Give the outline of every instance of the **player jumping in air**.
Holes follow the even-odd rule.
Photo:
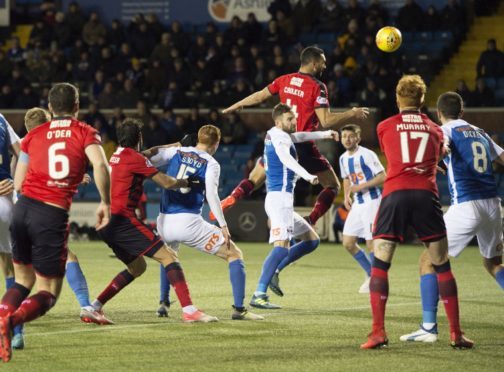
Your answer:
[[[328,94],[326,85],[318,79],[326,68],[326,58],[322,49],[311,45],[303,50],[300,57],[301,65],[298,72],[281,76],[263,89],[254,93],[225,109],[222,113],[230,113],[245,107],[257,105],[274,95],[279,95],[280,102],[286,104],[292,108],[297,120],[297,132],[312,132],[319,129],[319,123],[322,128],[329,128],[351,122],[360,119],[366,118],[369,112],[367,108],[354,108],[342,113],[331,112],[329,108]],[[296,144],[300,165],[312,174],[316,175],[324,188],[318,196],[317,200],[308,218],[310,224],[314,225],[320,217],[326,213],[339,191],[340,185],[336,175],[330,164],[320,153],[312,140]],[[234,205],[236,200],[248,195],[265,180],[264,170],[256,169],[251,173],[255,178],[244,179],[222,203],[224,209]]]
[[[188,178],[200,182],[200,186],[183,187],[176,190],[163,190],[157,226],[162,239],[170,246],[177,250],[180,243],[209,254],[215,255],[227,261],[229,265],[229,271],[234,301],[232,319],[237,320],[262,320],[263,317],[250,312],[244,307],[245,285],[245,269],[242,252],[230,238],[230,234],[219,201],[218,190],[220,171],[220,166],[212,156],[217,151],[220,141],[220,130],[212,125],[206,125],[199,129],[197,146],[193,147],[182,147],[160,148],[153,151],[154,156],[150,159],[157,168],[167,166],[166,173],[170,176],[183,179]],[[201,211],[205,196],[211,209],[217,217],[220,228],[205,221],[201,215]]]
[[[463,100],[457,93],[447,92],[440,96],[437,103],[438,116],[442,124],[441,128],[449,144],[450,152],[444,160],[448,168],[449,186],[451,205],[444,217],[447,231],[449,257],[458,257],[476,234],[485,269],[495,278],[502,289],[504,289],[504,268],[502,264],[503,246],[501,205],[492,166],[493,161],[504,165],[504,150],[494,143],[483,130],[470,124],[462,119],[463,111]],[[401,337],[402,341],[434,342],[438,339],[437,324],[437,307],[439,296],[439,289],[435,273],[428,257],[428,252],[424,252],[420,259],[420,285],[423,313],[423,321],[419,330]]]
[[[344,226],[342,244],[363,269],[366,273],[368,279],[360,286],[359,293],[369,293],[369,279],[371,272],[371,264],[373,259],[372,244],[372,227],[381,199],[381,192],[378,186],[382,185],[386,176],[384,169],[377,156],[373,151],[359,145],[361,128],[354,124],[350,124],[341,128],[341,142],[347,151],[340,158],[340,168],[344,191],[344,203],[349,213]],[[364,250],[360,249],[357,243],[359,238],[364,238],[371,255],[368,259]],[[353,192],[353,200],[351,196]]]
[[[163,243],[156,231],[149,227],[137,218],[135,211],[143,191],[143,180],[148,177],[165,189],[177,188],[190,186],[188,180],[176,179],[159,172],[143,155],[138,152],[142,144],[141,130],[143,125],[140,121],[133,119],[125,119],[117,129],[119,147],[110,159],[111,173],[111,210],[112,214],[110,223],[99,232],[100,237],[106,242],[120,260],[127,265],[127,269],[117,275],[92,304],[96,311],[101,312],[104,305],[130,283],[145,272],[146,268],[145,256],[153,258],[164,266],[165,274],[174,288],[182,307],[184,322],[212,322],[218,319],[202,312],[193,306],[186,281],[175,251]]]
[[[16,326],[33,320],[43,315],[54,306],[60,293],[67,259],[68,215],[73,196],[84,175],[88,161],[93,165],[95,180],[101,199],[97,212],[97,230],[101,230],[110,220],[110,181],[108,165],[97,131],[90,126],[77,120],[79,108],[79,95],[76,87],[67,83],[61,83],[53,86],[49,93],[49,109],[53,115],[53,119],[31,131],[22,141],[20,155],[14,180],[16,191],[22,194],[14,207],[11,231],[15,277],[16,282],[3,296],[0,308],[0,356],[7,363],[11,358],[11,331]],[[36,282],[38,291],[28,298],[28,295]]]
[[[266,291],[271,282],[273,291],[282,296],[278,276],[279,272],[291,263],[312,252],[319,246],[319,237],[311,225],[294,211],[293,191],[298,178],[300,177],[314,185],[318,184],[318,179],[316,175],[311,174],[298,163],[294,142],[321,139],[338,139],[338,132],[329,131],[306,133],[293,133],[296,129],[296,118],[291,107],[285,104],[280,103],[273,108],[272,116],[275,126],[267,132],[265,140],[264,157],[264,167],[267,178],[267,193],[265,201],[265,210],[271,222],[269,242],[273,244],[273,248],[263,264],[262,272],[256,289],[250,303],[251,306],[264,309],[279,309],[280,306],[270,303]],[[301,241],[290,247],[290,242],[293,237]]]
[[[420,110],[424,102],[426,87],[421,77],[417,75],[404,75],[396,86],[396,99],[400,113],[379,123],[377,130],[380,146],[386,157],[388,166],[382,199],[377,216],[373,234],[374,242],[374,259],[372,265],[370,285],[370,298],[373,320],[372,330],[367,341],[361,345],[362,349],[380,348],[389,344],[384,325],[385,309],[389,291],[388,272],[398,242],[403,242],[408,227],[412,227],[426,247],[438,279],[439,293],[445,307],[449,323],[451,346],[458,348],[471,348],[474,343],[463,335],[459,321],[459,308],[456,281],[452,273],[448,256],[448,244],[446,236],[446,229],[439,200],[436,179],[437,164],[446,151],[441,128],[427,118]]]

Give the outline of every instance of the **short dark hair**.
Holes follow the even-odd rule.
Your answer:
[[[340,129],[341,134],[344,131],[350,131],[358,135],[362,134],[361,133],[361,128],[359,125],[353,124],[348,124],[344,126]]]
[[[117,127],[117,135],[119,146],[124,147],[135,148],[140,141],[141,135],[141,131],[143,127],[143,124],[140,120],[132,118],[127,118]]]
[[[275,122],[277,118],[278,118],[284,114],[292,111],[291,107],[286,104],[282,103],[278,103],[273,109],[272,113],[272,117]]]
[[[302,50],[300,57],[301,65],[303,66],[308,64],[314,61],[321,59],[324,53],[323,49],[320,48],[316,46],[309,46]]]
[[[74,113],[76,104],[79,102],[79,93],[77,87],[69,83],[57,83],[50,89],[48,97],[52,110],[55,114]]]
[[[445,118],[450,119],[458,119],[463,109],[463,99],[458,93],[454,92],[446,92],[439,96],[437,103],[437,109]]]

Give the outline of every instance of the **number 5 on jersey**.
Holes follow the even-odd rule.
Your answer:
[[[185,179],[189,178],[189,176],[196,173],[196,168],[189,166],[186,164],[181,164],[176,178],[179,179]],[[181,188],[179,189],[181,193],[185,194],[190,192],[192,188],[186,187],[188,188]]]

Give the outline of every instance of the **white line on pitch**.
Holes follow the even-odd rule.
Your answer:
[[[92,328],[73,329],[50,332],[27,332],[26,335],[29,338],[35,336],[47,336],[63,334],[67,334],[91,332],[110,331],[135,328],[142,328],[152,326],[161,326],[167,323],[156,322],[154,323],[133,324],[125,325],[119,325],[97,326],[90,325]],[[358,310],[364,310],[369,309],[369,306],[359,306],[357,307],[353,307],[329,309],[323,313],[340,312]],[[387,304],[387,308],[416,305],[420,305],[420,302],[412,302],[391,304]],[[261,313],[261,315],[271,316],[278,315],[286,316],[290,314],[281,313],[281,312],[274,313]],[[296,311],[290,315],[305,314],[314,314],[314,311]],[[168,323],[169,324],[175,324],[177,323]],[[182,322],[177,324],[184,324]],[[223,320],[219,320],[221,323]],[[228,321],[227,319],[223,321]]]

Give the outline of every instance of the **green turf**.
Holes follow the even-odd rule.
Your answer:
[[[458,281],[463,329],[476,343],[476,349],[467,351],[452,350],[448,345],[448,331],[444,310],[440,311],[440,340],[432,345],[403,343],[398,340],[400,335],[415,330],[420,319],[417,259],[421,249],[404,246],[397,252],[390,274],[390,293],[386,323],[391,346],[385,350],[360,351],[358,346],[364,341],[371,325],[368,296],[356,293],[365,276],[357,264],[339,245],[323,244],[319,249],[282,273],[281,283],[286,295],[283,299],[271,295],[271,299],[283,306],[283,310],[257,311],[267,318],[261,322],[230,321],[232,299],[226,262],[183,247],[180,254],[195,304],[222,321],[212,324],[182,324],[179,303],[173,305],[170,319],[155,317],[158,298],[159,266],[150,260],[147,272],[105,306],[106,314],[117,323],[113,327],[82,324],[78,319],[79,307],[69,287],[65,284],[58,304],[47,316],[26,325],[26,350],[14,352],[12,361],[1,370],[37,371],[50,370],[112,370],[259,371],[392,370],[410,371],[453,370],[502,370],[504,337],[503,295],[497,284],[483,269],[477,248],[469,248],[452,265]],[[79,256],[83,270],[88,280],[93,299],[123,267],[118,260],[109,257],[110,250],[100,243],[74,243],[70,246]],[[262,262],[269,249],[267,244],[240,244],[245,256],[248,276],[246,301],[250,298],[259,274]]]

